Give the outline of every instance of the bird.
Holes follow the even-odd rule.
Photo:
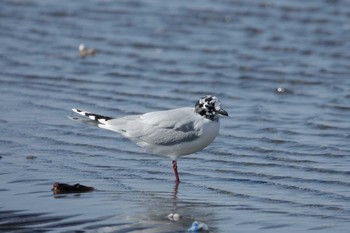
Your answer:
[[[78,48],[80,57],[85,58],[83,57],[90,56],[94,56],[96,54],[96,50],[92,48],[85,48],[87,47],[83,44],[80,44]]]
[[[201,150],[208,146],[216,137],[219,133],[220,125],[219,116],[229,116],[227,112],[221,106],[219,99],[212,95],[207,95],[197,100],[194,107],[183,107],[174,109],[159,111],[155,111],[137,115],[132,115],[116,118],[93,113],[74,108],[71,110],[97,123],[98,127],[118,133],[132,141],[138,146],[144,149],[147,153],[164,156],[171,158],[175,177],[176,185],[180,182],[177,166],[177,161],[179,157],[192,154]]]

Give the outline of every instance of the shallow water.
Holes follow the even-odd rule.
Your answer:
[[[106,0],[72,1],[16,1],[0,1],[0,149],[0,231],[44,232],[49,231],[68,232],[77,230],[107,232],[185,232],[194,220],[206,223],[212,232],[347,232],[350,227],[350,156],[350,41],[350,5],[348,1],[303,1],[299,0],[265,1],[110,1]],[[231,117],[222,119],[220,135],[209,147],[198,153],[180,159],[178,163],[182,184],[175,186],[170,159],[145,154],[131,142],[113,133],[71,120],[71,108],[77,107],[105,115],[118,116],[193,105],[197,99],[206,94],[215,94]],[[52,184],[56,182],[79,183],[95,187],[97,191],[82,194],[54,195],[51,190]],[[77,49],[80,42],[97,49],[98,53],[93,57],[80,58]],[[165,217],[170,213],[178,213],[184,217],[179,221],[170,221]],[[35,159],[25,158],[32,154]]]

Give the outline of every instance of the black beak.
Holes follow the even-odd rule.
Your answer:
[[[229,117],[227,116],[229,116],[227,112],[223,109],[221,108],[218,112],[218,114],[225,116]]]

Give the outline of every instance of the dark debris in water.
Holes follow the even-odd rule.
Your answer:
[[[64,183],[57,183],[57,182],[53,184],[53,186],[52,190],[54,194],[59,194],[76,193],[80,193],[93,191],[96,189],[94,188],[89,186],[81,185],[79,183],[72,185],[71,185]]]

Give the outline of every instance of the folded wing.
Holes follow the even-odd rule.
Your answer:
[[[99,127],[117,132],[128,138],[141,146],[145,143],[152,145],[174,145],[179,143],[192,141],[197,139],[200,135],[200,131],[196,129],[194,123],[196,119],[191,119],[195,116],[192,108],[181,108],[179,109],[147,113],[142,115],[129,116],[121,118],[108,120],[98,126]]]

